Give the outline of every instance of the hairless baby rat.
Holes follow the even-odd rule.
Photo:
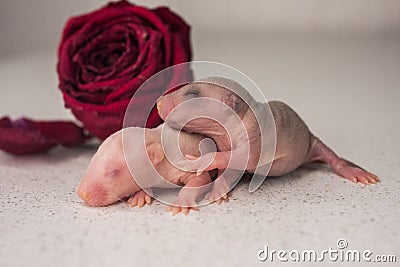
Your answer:
[[[163,147],[161,144],[161,135],[163,128],[163,124],[154,129],[145,129],[137,127],[126,128],[115,133],[106,139],[100,146],[97,151],[93,156],[91,160],[86,173],[80,182],[77,191],[80,198],[89,206],[105,206],[116,202],[125,198],[130,197],[128,201],[128,205],[143,207],[146,203],[151,204],[152,197],[145,192],[132,177],[125,159],[124,153],[123,136],[131,141],[136,144],[129,152],[129,160],[135,160],[141,167],[142,173],[147,184],[146,191],[157,187],[166,188],[170,187],[169,183],[176,185],[184,185],[178,195],[176,202],[166,209],[174,214],[181,212],[187,214],[190,209],[195,209],[195,202],[198,197],[205,192],[206,185],[211,183],[211,178],[209,173],[205,172],[198,176],[192,172],[185,172],[173,166],[165,156]],[[183,154],[187,153],[200,156],[199,146],[204,136],[177,131],[165,126],[164,129],[168,135],[179,134],[179,148]],[[165,180],[150,176],[154,173],[146,173],[144,164],[146,164],[144,158],[148,156],[149,164],[154,165],[154,168]],[[204,147],[202,143],[201,152],[205,153],[216,150],[211,147]],[[146,151],[140,151],[138,142],[142,142]],[[198,188],[198,190],[187,190],[189,189]]]
[[[217,145],[219,152],[211,153],[211,157],[203,156],[196,161],[186,162],[185,168],[195,170],[201,169],[205,162],[212,163],[197,173],[217,168],[216,169],[222,170],[227,168],[232,151],[240,149],[245,140],[250,144],[250,157],[245,170],[253,174],[260,157],[259,147],[261,146],[260,129],[257,125],[255,113],[263,111],[269,106],[274,120],[276,132],[276,148],[268,176],[279,176],[290,172],[303,164],[315,161],[321,161],[328,164],[337,174],[353,182],[359,182],[365,184],[374,184],[380,181],[378,177],[345,159],[338,156],[320,140],[312,134],[306,125],[296,112],[286,104],[278,101],[271,101],[267,104],[255,101],[245,88],[239,84],[229,79],[217,77],[212,77],[190,83],[171,93],[165,95],[158,101],[157,106],[160,117],[173,127],[178,128],[182,127],[184,131],[201,134],[213,139]],[[203,117],[191,119],[190,112],[177,112],[176,116],[170,116],[178,106],[189,99],[210,98],[223,102],[240,118],[248,135],[245,139],[234,136],[231,144],[226,131],[222,126],[211,119]],[[226,199],[230,181],[226,181],[227,177],[223,179],[217,179],[212,190],[208,197],[219,203],[224,199]],[[191,160],[198,158],[189,154],[185,157]],[[225,121],[229,125],[230,121],[228,117]],[[268,130],[261,127],[261,131]],[[227,112],[221,109],[220,113]]]

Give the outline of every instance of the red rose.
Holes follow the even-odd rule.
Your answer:
[[[121,128],[125,111],[131,98],[140,85],[152,75],[165,68],[182,62],[191,61],[191,52],[189,38],[190,27],[178,16],[165,7],[150,9],[133,5],[126,1],[120,1],[106,6],[89,14],[71,18],[65,26],[58,52],[59,59],[58,64],[59,86],[62,91],[65,104],[93,135],[103,139]],[[162,122],[154,108],[147,122],[147,127],[153,127]],[[143,95],[143,104],[146,104],[147,97]],[[139,104],[142,99],[135,99]],[[149,95],[155,93],[150,90]]]
[[[190,27],[178,16],[165,7],[150,10],[143,7],[133,5],[125,1],[119,1],[88,14],[72,18],[66,23],[58,52],[58,71],[61,89],[66,107],[71,108],[73,113],[90,133],[102,139],[122,128],[124,115],[131,98],[142,83],[154,74],[167,67],[191,60],[191,52],[189,38]],[[73,146],[85,142],[89,137],[82,128],[71,122],[61,121],[40,121],[23,118],[13,121],[4,116],[0,121],[0,149],[12,154],[26,154],[45,151],[56,145]],[[134,112],[129,117],[139,121],[145,121],[148,106],[161,94],[160,90],[168,88],[152,88],[151,85],[144,88],[135,98],[130,107],[134,106]],[[166,82],[178,84],[190,80],[191,74],[189,69],[183,67],[168,73],[158,86],[165,87]],[[161,121],[154,106],[146,124],[147,128],[157,126]]]

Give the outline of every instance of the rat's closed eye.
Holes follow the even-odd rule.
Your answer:
[[[183,94],[188,97],[198,97],[200,94],[199,90],[195,89],[196,88],[191,88]]]
[[[106,170],[105,174],[104,176],[108,178],[113,178],[118,176],[120,170],[116,168],[114,169],[110,169]]]

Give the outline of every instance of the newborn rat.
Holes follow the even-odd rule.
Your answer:
[[[268,131],[266,124],[262,120],[260,127],[257,123],[256,116],[265,111],[269,107],[272,112],[276,130],[276,148],[268,176],[279,176],[291,172],[303,164],[316,161],[321,161],[328,164],[337,174],[355,183],[374,184],[380,181],[378,177],[345,159],[339,157],[319,139],[313,135],[298,114],[286,104],[278,101],[271,101],[267,103],[256,102],[248,92],[239,84],[229,79],[217,77],[212,77],[188,84],[173,92],[165,95],[158,101],[157,106],[160,117],[173,127],[178,128],[182,127],[184,131],[201,134],[213,139],[218,147],[218,152],[203,156],[198,160],[184,163],[184,168],[195,170],[199,173],[213,169],[223,170],[227,168],[232,152],[239,151],[248,141],[250,150],[246,171],[252,173],[259,167],[259,160],[262,156],[260,131]],[[190,119],[190,112],[173,112],[177,106],[187,100],[209,98],[223,102],[240,118],[246,131],[240,135],[234,134],[231,144],[225,128],[209,118],[201,117]],[[220,203],[226,197],[229,190],[229,176],[223,179],[216,179],[212,192],[207,196]],[[224,114],[226,125],[232,124],[232,113],[228,113],[224,108],[218,112]],[[189,154],[187,158],[193,160],[198,158]],[[206,168],[202,167],[206,163],[210,163]],[[258,118],[264,118],[261,114]]]
[[[104,141],[93,156],[91,160],[86,173],[80,182],[77,191],[80,198],[89,206],[105,206],[129,197],[128,204],[141,207],[152,202],[152,197],[144,191],[132,177],[125,159],[134,160],[140,167],[146,187],[144,188],[148,193],[153,187],[168,188],[172,185],[185,185],[179,192],[176,202],[166,209],[174,214],[181,212],[187,214],[190,209],[195,209],[196,199],[205,192],[206,185],[211,183],[210,173],[205,172],[198,176],[194,173],[180,170],[172,165],[165,155],[161,140],[163,124],[154,129],[145,129],[137,127],[125,128],[113,134]],[[179,148],[183,154],[187,153],[200,156],[199,146],[204,136],[177,131],[165,126],[166,137],[174,134],[179,135]],[[146,159],[165,180],[160,179],[156,174],[146,171]],[[201,150],[206,153],[216,150],[201,143]],[[124,156],[124,148],[123,137],[131,148]],[[147,151],[139,151],[140,141]]]

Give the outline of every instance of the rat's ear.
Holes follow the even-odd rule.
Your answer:
[[[152,164],[152,165],[156,165],[162,161],[164,157],[164,154],[163,149],[160,143],[155,142],[150,144],[146,146],[147,154]]]
[[[227,93],[223,99],[223,102],[227,105],[233,110],[236,112],[240,111],[243,108],[244,104],[243,100],[235,94],[233,93]]]

